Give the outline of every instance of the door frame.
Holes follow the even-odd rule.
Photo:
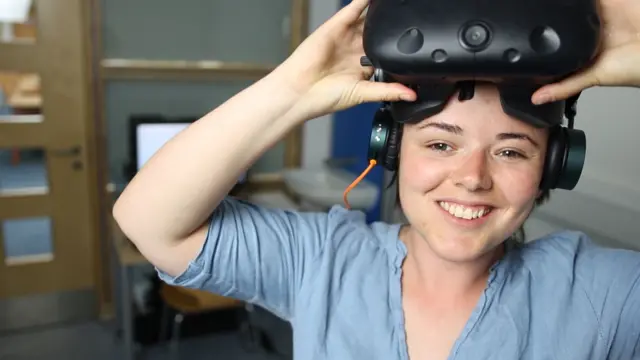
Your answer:
[[[115,313],[113,297],[113,273],[110,263],[112,256],[110,219],[111,215],[111,202],[109,188],[109,183],[107,145],[107,126],[104,113],[103,96],[102,69],[100,64],[102,56],[101,16],[101,0],[83,0],[84,8],[84,29],[86,48],[86,59],[90,82],[87,90],[91,95],[91,105],[90,110],[91,116],[87,118],[88,137],[92,140],[95,145],[91,150],[91,159],[95,167],[92,172],[94,185],[91,189],[91,196],[95,204],[93,213],[96,232],[94,241],[96,286],[95,290],[97,314],[102,319],[111,319]]]

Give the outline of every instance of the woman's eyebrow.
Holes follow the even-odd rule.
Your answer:
[[[434,128],[451,133],[458,135],[463,135],[463,129],[459,126],[439,121],[441,122],[427,122],[418,126],[419,129]],[[500,133],[495,137],[499,140],[508,140],[512,139],[529,141],[531,144],[537,148],[539,148],[539,144],[528,135],[524,133],[508,132],[506,133]]]
[[[528,141],[533,144],[536,148],[539,148],[539,144],[529,136],[527,134],[521,133],[515,133],[509,132],[511,133],[501,133],[497,135],[497,139],[499,140],[503,140],[516,139]]]
[[[432,127],[448,132],[458,135],[462,135],[464,130],[460,127],[456,125],[450,124],[443,122],[426,122],[428,123],[421,124],[419,125],[419,129],[423,129],[427,128]]]

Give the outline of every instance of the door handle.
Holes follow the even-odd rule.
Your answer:
[[[69,157],[76,156],[80,155],[81,151],[81,146],[77,145],[64,149],[60,149],[52,150],[51,153],[52,155],[60,157]]]
[[[76,146],[72,146],[68,148],[58,149],[51,150],[50,152],[53,156],[60,157],[78,157],[81,153],[81,146],[77,145]],[[83,170],[83,165],[82,160],[76,159],[72,162],[71,166],[73,170]]]

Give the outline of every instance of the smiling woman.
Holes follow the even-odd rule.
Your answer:
[[[489,252],[495,252],[497,246],[522,226],[538,199],[544,199],[538,185],[542,176],[547,144],[548,130],[531,126],[504,113],[496,88],[487,84],[478,84],[473,100],[459,101],[454,95],[442,112],[419,123],[404,125],[400,155],[399,184],[399,197],[403,211],[412,225],[412,233],[430,244],[429,249],[439,256],[451,259],[470,260],[475,257],[490,256]]]
[[[355,0],[312,34],[278,69],[206,115],[160,150],[124,191],[113,210],[116,220],[167,283],[206,290],[258,304],[291,322],[295,335],[294,352],[300,359],[411,359],[632,358],[639,350],[640,256],[634,252],[598,248],[582,233],[566,231],[552,234],[513,249],[503,245],[522,225],[544,194],[546,174],[557,172],[551,160],[567,153],[550,131],[506,114],[496,88],[479,83],[473,97],[451,98],[444,109],[418,124],[404,124],[399,151],[399,196],[408,224],[368,223],[362,213],[336,206],[325,213],[270,209],[225,196],[238,174],[279,138],[303,122],[365,102],[417,101],[416,93],[401,84],[370,82],[372,71],[361,68],[363,13],[370,1]],[[396,142],[379,158],[395,164]],[[389,139],[397,140],[399,131],[389,131]],[[559,118],[544,118],[557,124]]]

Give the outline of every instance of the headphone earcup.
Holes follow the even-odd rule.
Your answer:
[[[372,126],[368,154],[368,160],[374,160],[387,170],[394,171],[397,167],[397,160],[399,139],[401,135],[400,132],[401,127],[394,121],[390,112],[386,107],[382,107],[375,114]]]
[[[382,164],[387,170],[392,171],[396,171],[398,167],[399,163],[399,151],[402,134],[402,125],[394,122],[390,129],[385,158]]]
[[[562,171],[563,164],[566,150],[565,147],[566,144],[564,130],[561,126],[556,126],[549,129],[548,143],[542,179],[539,189],[546,190],[554,189],[558,179]]]
[[[584,167],[586,156],[586,136],[584,131],[564,128],[566,147],[562,170],[557,180],[556,188],[568,190],[573,190],[579,181]]]
[[[388,143],[392,125],[392,120],[389,111],[382,107],[376,111],[373,120],[368,151],[368,160],[374,160],[379,164],[384,164],[386,158],[387,146]]]
[[[550,129],[546,156],[543,174],[540,186],[542,190],[560,189],[571,190],[576,186],[581,176],[584,165],[586,154],[586,137],[584,132],[580,130],[565,128],[561,126],[557,126]]]

